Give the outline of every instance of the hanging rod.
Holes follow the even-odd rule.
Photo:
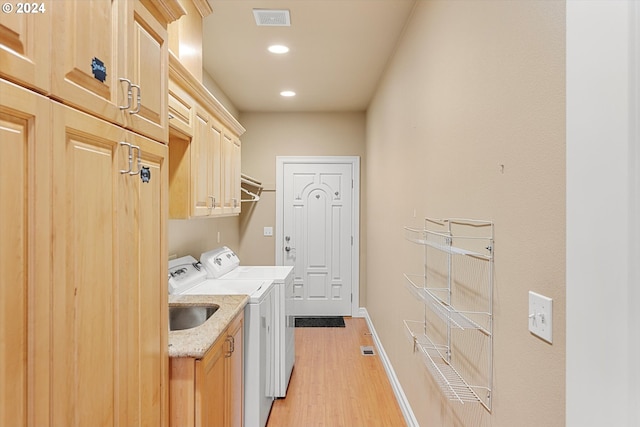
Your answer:
[[[262,183],[256,179],[249,176],[245,174],[241,174],[241,183],[244,184],[260,189],[262,189]]]
[[[247,194],[253,198],[251,199],[241,199],[241,202],[256,202],[260,200],[260,197],[256,194],[249,191],[244,188],[241,187],[241,191]]]

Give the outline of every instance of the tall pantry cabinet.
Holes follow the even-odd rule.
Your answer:
[[[0,268],[4,273],[0,285],[0,425],[23,426],[167,426],[168,413],[166,220],[168,211],[167,86],[168,73],[167,24],[184,13],[176,0],[69,0],[44,2],[40,14],[0,14],[0,172]]]

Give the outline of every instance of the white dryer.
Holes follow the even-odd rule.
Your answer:
[[[206,271],[196,259],[189,255],[169,262],[169,293],[179,295],[227,295],[244,294],[249,295],[249,300],[244,312],[244,421],[246,426],[265,427],[275,397],[276,377],[274,299],[274,289],[272,281],[263,279],[249,280],[224,280],[208,279]]]
[[[275,295],[275,316],[276,348],[275,352],[276,366],[275,393],[276,397],[285,397],[295,361],[295,337],[294,330],[295,326],[294,307],[293,266],[241,266],[238,256],[228,247],[224,246],[201,254],[200,260],[208,273],[208,277],[223,280],[273,280]]]

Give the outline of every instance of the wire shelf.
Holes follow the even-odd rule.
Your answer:
[[[405,330],[407,338],[414,346],[414,351],[418,350],[419,348],[426,347],[439,352],[445,358],[449,351],[449,348],[443,344],[435,344],[426,334],[425,321],[404,320]]]
[[[492,249],[490,246],[486,248],[490,254],[485,254],[477,251],[452,245],[453,236],[448,232],[441,232],[424,229],[418,229],[410,227],[404,227],[406,240],[422,245],[427,246],[451,255],[470,256],[488,260],[492,260]],[[455,236],[456,240],[487,240],[489,237],[477,236]]]
[[[406,280],[405,283],[406,287],[414,297],[418,298],[428,306],[441,319],[446,322],[451,322],[451,326],[461,330],[470,329],[477,329],[488,335],[492,334],[488,330],[465,315],[467,314],[477,314],[489,316],[488,312],[465,312],[457,310],[438,297],[434,292],[441,291],[447,291],[447,288],[440,288],[432,289],[421,287],[414,282],[411,277],[418,277],[404,274]]]
[[[425,325],[424,321],[403,320],[406,329],[407,337],[414,347],[414,351],[419,352],[421,358],[434,380],[441,390],[447,399],[463,403],[479,403],[488,408],[486,404],[479,396],[474,389],[475,387],[469,385],[452,365],[447,360],[447,356],[449,352],[449,348],[445,345],[436,344],[424,333]],[[484,386],[479,388],[487,390]]]
[[[425,346],[419,346],[420,351],[424,363],[443,393],[449,400],[453,400],[462,403],[480,403],[484,405],[484,403],[473,389],[463,378],[451,364],[445,359],[439,351]]]
[[[494,226],[492,222],[459,218],[441,219],[425,218],[425,228],[404,227],[405,239],[424,247],[423,274],[404,274],[406,289],[425,306],[424,321],[404,321],[407,338],[412,344],[414,353],[419,353],[424,364],[445,397],[450,400],[462,403],[479,403],[491,413],[491,397],[493,380],[493,288]],[[452,333],[453,329],[478,331],[482,334]],[[435,344],[430,337],[436,336],[445,344]],[[467,380],[477,382],[483,385],[471,385]],[[436,316],[428,316],[430,311]],[[444,327],[438,323],[444,321]]]

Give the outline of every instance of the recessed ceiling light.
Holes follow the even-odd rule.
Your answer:
[[[280,92],[280,95],[284,97],[292,97],[296,95],[297,94],[293,91],[287,90]]]
[[[269,52],[276,54],[283,54],[289,52],[289,48],[287,46],[281,45],[272,45],[268,47]]]

